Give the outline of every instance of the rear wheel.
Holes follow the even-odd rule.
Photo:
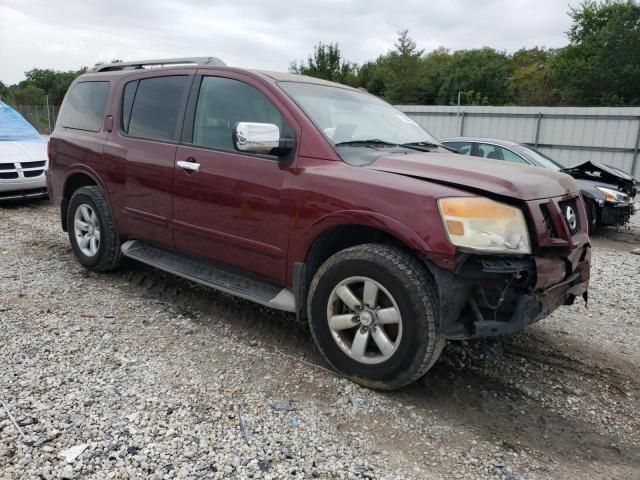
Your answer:
[[[119,238],[113,224],[111,213],[103,193],[98,186],[85,186],[77,190],[71,198],[67,214],[68,236],[75,256],[82,265],[93,271],[99,272],[113,270],[120,265],[122,258]]]
[[[321,266],[313,279],[308,300],[309,324],[316,344],[327,360],[335,369],[354,381],[369,387],[388,390],[401,387],[421,377],[437,361],[445,342],[436,332],[438,305],[435,287],[428,273],[418,259],[397,248],[375,244],[367,244],[350,248],[334,255]]]

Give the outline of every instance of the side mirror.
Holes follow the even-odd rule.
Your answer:
[[[279,127],[275,124],[263,123],[239,122],[235,124],[232,135],[234,148],[238,151],[257,154],[274,155],[282,156],[290,152],[293,146],[293,140],[285,139],[281,139]]]

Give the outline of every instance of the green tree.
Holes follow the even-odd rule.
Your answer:
[[[454,52],[444,74],[444,80],[438,94],[438,104],[457,104],[458,92],[474,92],[473,97],[475,101],[487,102],[493,105],[503,105],[508,98],[507,88],[509,83],[508,57],[504,52],[500,52],[488,47],[482,49],[464,50]]]
[[[325,44],[321,42],[314,47],[314,53],[307,58],[306,62],[293,62],[290,66],[289,70],[293,73],[312,76],[318,78],[345,84],[352,85],[356,84],[357,65],[344,59],[339,47],[338,43],[333,43]]]
[[[23,105],[44,105],[46,101],[46,94],[44,90],[32,84],[27,84],[27,85],[18,87],[13,93],[13,99],[16,104]]]
[[[441,47],[426,55],[423,59],[422,88],[420,103],[430,105],[439,103],[439,93],[450,73],[450,67],[452,60],[452,55],[448,49]]]
[[[380,56],[377,60],[364,63],[358,70],[356,80],[356,85],[365,89],[370,93],[377,96],[384,97],[386,92],[385,58],[386,57]]]
[[[0,100],[5,101],[7,101],[9,96],[9,89],[1,80],[0,83]]]
[[[557,94],[555,90],[552,63],[556,52],[553,50],[535,47],[530,49],[520,49],[511,56],[510,61],[511,76],[508,90],[510,103],[517,105],[553,105],[557,100]]]
[[[55,105],[61,104],[65,94],[70,85],[76,78],[87,70],[86,67],[76,71],[69,71],[63,72],[50,69],[33,69],[25,73],[25,80],[18,85],[21,89],[27,86],[34,86],[40,89],[48,95],[50,104]]]
[[[599,3],[591,0],[582,3],[576,8],[571,8],[569,14],[574,21],[568,33],[570,44],[559,51],[553,67],[562,102],[579,105],[640,105],[640,4],[634,0],[608,0]]]
[[[399,36],[395,45],[395,49],[387,54],[382,62],[383,68],[385,71],[385,98],[390,102],[398,104],[418,104],[423,96],[422,91],[423,80],[422,75],[424,70],[422,58],[424,50],[418,49],[415,41],[409,37],[407,29],[399,31]]]

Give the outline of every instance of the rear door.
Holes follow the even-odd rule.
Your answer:
[[[279,162],[277,157],[236,151],[232,142],[232,130],[236,122],[254,122],[275,124],[288,135],[295,135],[293,120],[272,92],[251,78],[229,72],[218,76],[206,75],[196,79],[183,134],[183,144],[178,147],[176,160],[199,164],[199,172],[176,166],[174,189],[174,212],[173,216],[174,238],[176,248],[252,272],[281,282],[285,280],[291,206],[286,197],[286,183],[293,177],[292,164]]]
[[[122,86],[118,124],[107,144],[110,153],[123,171],[124,190],[120,200],[122,224],[121,229],[125,236],[144,239],[165,246],[173,246],[173,238],[170,226],[172,211],[172,194],[175,156],[187,99],[193,76],[187,71],[173,71],[152,77],[148,76],[129,80]]]

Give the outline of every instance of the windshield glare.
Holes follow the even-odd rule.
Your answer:
[[[334,144],[364,140],[378,140],[394,144],[421,142],[437,144],[440,143],[406,115],[385,102],[370,94],[344,88],[297,82],[279,82],[279,86],[295,101]]]

